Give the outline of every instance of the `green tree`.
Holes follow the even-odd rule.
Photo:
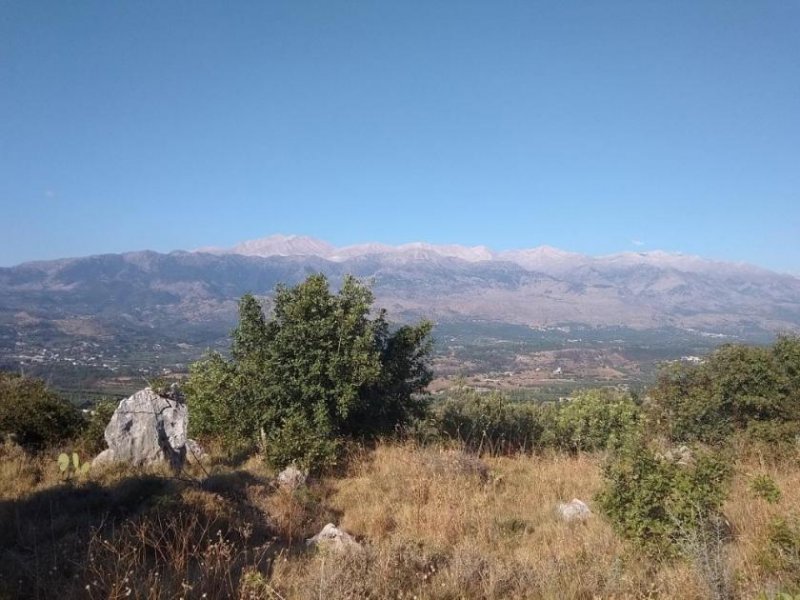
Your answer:
[[[722,346],[710,355],[703,364],[695,365],[673,364],[662,368],[656,385],[650,394],[651,401],[650,412],[654,422],[673,440],[715,442],[722,441],[733,432],[741,430],[753,431],[759,437],[778,438],[793,434],[800,419],[800,342],[798,338],[780,337],[773,347],[733,345]]]
[[[362,391],[361,400],[348,421],[348,426],[358,433],[377,435],[388,433],[394,428],[404,428],[423,416],[427,409],[427,399],[419,394],[431,381],[432,373],[427,361],[432,349],[432,323],[427,321],[414,325],[403,326],[391,332],[383,310],[375,323],[375,340],[381,367],[378,378]]]
[[[249,295],[242,298],[239,309],[239,324],[233,333],[231,360],[215,353],[193,366],[186,390],[191,413],[190,425],[195,434],[221,435],[230,441],[256,443],[264,436],[268,459],[279,467],[294,461],[306,467],[320,466],[335,459],[338,442],[342,436],[375,435],[390,432],[417,415],[424,406],[416,395],[424,389],[431,377],[428,362],[431,326],[427,322],[390,331],[384,312],[369,318],[374,299],[370,289],[351,276],[346,277],[337,293],[332,292],[324,275],[312,275],[296,287],[278,286],[275,292],[272,317],[266,319],[256,299]]]

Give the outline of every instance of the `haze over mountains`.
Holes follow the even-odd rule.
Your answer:
[[[346,273],[370,280],[379,306],[387,308],[395,320],[430,318],[440,323],[469,323],[477,321],[542,328],[571,326],[646,329],[674,328],[734,336],[739,339],[759,339],[779,331],[800,331],[800,279],[749,265],[713,261],[691,256],[661,252],[626,253],[595,258],[547,247],[497,252],[485,247],[439,246],[423,243],[394,246],[370,244],[337,248],[321,240],[298,236],[273,236],[229,248],[161,253],[146,251],[27,263],[0,270],[0,351],[7,360],[33,344],[45,347],[81,340],[99,344],[187,344],[199,347],[222,345],[235,321],[237,299],[247,292],[267,297],[278,283],[295,284],[313,272],[324,272],[335,286]]]

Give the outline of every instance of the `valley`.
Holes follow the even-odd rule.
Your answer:
[[[78,401],[99,395],[125,395],[156,375],[178,376],[209,350],[225,352],[236,317],[238,298],[253,292],[269,311],[271,294],[278,284],[293,285],[315,271],[326,275],[335,288],[348,273],[370,284],[378,307],[385,308],[398,325],[428,318],[435,323],[434,393],[461,384],[485,390],[503,389],[523,397],[559,397],[577,386],[596,385],[641,388],[651,382],[659,362],[702,355],[725,342],[769,343],[777,333],[800,331],[800,279],[745,264],[719,262],[681,254],[644,252],[592,257],[545,247],[497,252],[484,247],[442,246],[420,243],[397,246],[366,244],[341,248],[304,236],[272,236],[226,249],[211,248],[162,254],[148,251],[34,262],[0,269],[0,368],[40,376]]]

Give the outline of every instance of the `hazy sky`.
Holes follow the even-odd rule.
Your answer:
[[[500,249],[546,244],[593,254],[660,248],[748,262],[800,273],[800,1],[650,2],[425,1],[144,2],[4,0],[0,5],[0,266],[35,259],[149,248],[159,250],[226,244],[279,232],[313,235],[339,245],[366,241],[483,244]]]

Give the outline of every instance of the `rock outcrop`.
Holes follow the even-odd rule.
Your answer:
[[[111,418],[105,430],[104,436],[109,448],[94,459],[93,465],[115,462],[122,462],[135,466],[142,466],[165,463],[177,471],[182,468],[186,459],[187,408],[180,394],[173,390],[169,393],[169,397],[160,395],[148,387],[121,401]]]
[[[361,549],[361,545],[356,541],[354,537],[332,524],[328,522],[318,534],[306,540],[306,545],[322,549],[337,552],[341,552],[356,551]]]
[[[307,473],[304,472],[295,467],[290,465],[279,473],[276,478],[277,485],[282,488],[291,489],[300,488],[306,484],[308,477]]]
[[[569,503],[559,503],[557,507],[557,512],[560,518],[566,522],[574,522],[585,521],[591,516],[592,512],[586,504],[577,498],[573,498]]]

